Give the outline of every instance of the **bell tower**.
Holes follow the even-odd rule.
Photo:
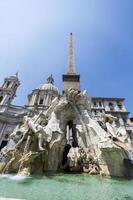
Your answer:
[[[68,70],[67,74],[62,76],[63,80],[63,92],[67,91],[66,90],[71,88],[76,89],[79,91],[80,91],[80,75],[77,75],[75,69],[75,65],[74,50],[73,38],[73,34],[71,32],[70,34],[69,44],[68,59]]]
[[[14,76],[10,76],[5,78],[4,81],[3,85],[0,88],[0,105],[7,105],[11,104],[11,103],[16,95],[16,93],[17,89],[20,84],[18,77],[18,73],[17,72]]]

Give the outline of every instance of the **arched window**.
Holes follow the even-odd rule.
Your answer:
[[[3,98],[3,96],[0,96],[0,104],[2,102]]]

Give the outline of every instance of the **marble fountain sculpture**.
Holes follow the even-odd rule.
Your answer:
[[[116,118],[108,114],[103,115],[100,123],[92,118],[90,110],[91,108],[91,100],[86,93],[86,91],[80,92],[74,89],[68,89],[62,97],[56,97],[47,111],[40,112],[32,117],[25,116],[23,120],[23,125],[17,130],[10,135],[9,143],[2,150],[2,161],[0,168],[1,173],[17,173],[26,175],[37,174],[42,174],[48,171],[55,171],[80,172],[88,174],[96,174],[116,176],[132,176],[132,162],[133,158],[132,154],[133,150],[132,142],[129,137],[124,128],[116,126]]]

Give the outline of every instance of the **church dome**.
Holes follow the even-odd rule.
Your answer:
[[[52,75],[49,77],[48,77],[47,81],[48,82],[42,85],[38,88],[39,90],[48,91],[53,91],[55,93],[59,94],[59,91],[57,87],[55,86],[54,85],[54,80],[52,76]]]
[[[7,77],[6,76],[5,80],[14,81],[19,81],[18,78],[18,73],[15,74]]]
[[[57,93],[59,93],[59,92],[58,88],[51,83],[46,83],[42,85],[37,89],[42,90],[49,91],[53,91]]]

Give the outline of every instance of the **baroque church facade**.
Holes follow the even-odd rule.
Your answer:
[[[28,101],[26,106],[21,106],[11,105],[16,95],[17,90],[20,84],[18,74],[4,78],[4,82],[0,88],[0,150],[8,143],[11,133],[19,128],[23,122],[23,117],[27,115],[32,117],[39,111],[47,111],[55,97],[59,97],[63,96],[64,92],[69,89],[72,88],[80,91],[80,75],[77,74],[75,70],[74,49],[73,40],[73,36],[70,32],[69,50],[68,57],[68,72],[62,76],[63,90],[62,94],[60,94],[59,90],[54,84],[54,80],[51,74],[46,82],[36,89],[33,90],[28,96]],[[91,103],[91,109],[90,114],[92,118],[96,120],[100,123],[102,117],[106,114],[110,114],[117,117],[117,125],[125,128],[127,132],[132,139],[133,127],[132,123],[129,118],[129,113],[126,108],[124,104],[125,98],[114,98],[98,97],[94,97],[88,96],[89,100]]]

